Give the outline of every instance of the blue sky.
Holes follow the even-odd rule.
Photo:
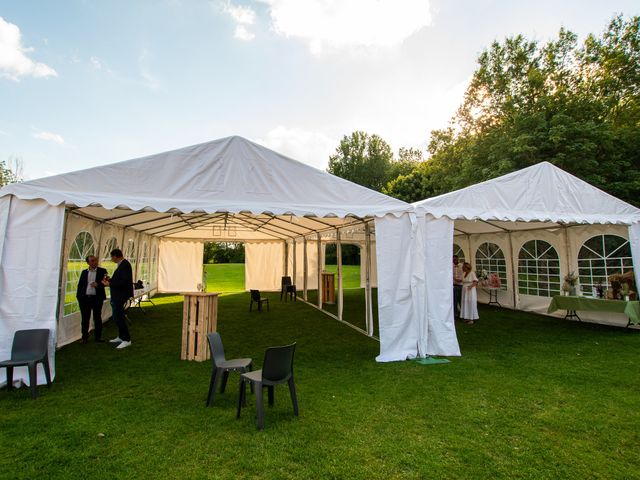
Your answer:
[[[639,15],[638,1],[576,1],[314,0],[186,0],[108,1],[70,0],[57,2],[0,0],[0,160],[21,157],[26,178],[35,178],[156,153],[230,135],[243,136],[322,169],[342,136],[358,129],[381,135],[396,151],[400,146],[426,147],[431,129],[444,127],[459,104],[479,54],[492,40],[519,33],[544,42],[563,26],[579,34],[600,33],[614,14]]]

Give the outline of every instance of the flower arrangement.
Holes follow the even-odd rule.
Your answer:
[[[564,282],[561,288],[563,292],[567,293],[569,292],[573,295],[577,295],[577,290],[578,278],[573,271],[564,276]]]
[[[480,271],[478,275],[478,279],[480,286],[486,286],[489,276],[487,271],[483,269],[483,270]]]

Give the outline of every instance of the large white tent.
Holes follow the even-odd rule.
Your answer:
[[[371,287],[377,276],[381,352],[378,361],[401,360],[426,353],[457,354],[456,336],[448,332],[447,348],[435,348],[427,353],[425,319],[420,319],[412,300],[418,288],[411,275],[412,225],[416,224],[408,204],[323,172],[239,137],[231,137],[151,156],[7,186],[0,190],[0,357],[9,357],[14,330],[25,328],[50,328],[53,332],[50,350],[53,364],[54,349],[79,337],[79,322],[74,307],[75,283],[68,270],[82,267],[82,259],[89,251],[108,263],[110,249],[120,247],[133,262],[136,278],[143,278],[151,291],[179,292],[196,290],[202,281],[202,254],[204,241],[243,241],[246,245],[248,283],[267,289],[279,289],[281,275],[292,275],[303,292],[318,286],[325,242],[336,242],[339,251],[342,237],[365,247],[366,333],[373,335]],[[26,371],[16,371],[15,380],[27,378]],[[338,296],[338,317],[341,318],[341,300]],[[439,344],[437,327],[432,341]],[[323,305],[319,291],[317,305]]]
[[[488,271],[498,272],[502,278],[502,288],[498,293],[498,300],[503,306],[546,314],[552,292],[559,291],[560,287],[547,271],[559,268],[561,274],[553,276],[561,280],[568,272],[575,272],[580,276],[583,295],[591,295],[593,282],[606,281],[606,276],[613,271],[627,270],[640,265],[640,209],[614,197],[547,162],[543,162],[532,166],[476,185],[418,202],[414,204],[419,224],[428,231],[431,224],[447,224],[446,234],[438,239],[440,248],[451,250],[451,246],[475,267],[486,267]],[[616,249],[630,250],[632,258],[611,252],[602,252],[595,246],[604,235],[613,240],[603,239],[602,244],[612,240]],[[583,318],[620,324],[622,319],[601,314],[594,316],[584,313]],[[530,272],[547,277],[543,286],[538,278],[526,278]],[[486,302],[488,294],[479,288],[479,298]],[[442,301],[449,303],[452,295],[449,291]],[[637,285],[640,271],[637,267],[635,271]],[[442,282],[452,283],[448,277]]]

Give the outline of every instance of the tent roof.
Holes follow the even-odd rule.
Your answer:
[[[496,231],[513,230],[519,228],[502,222],[533,222],[526,226],[522,225],[522,229],[537,228],[535,223],[544,222],[545,227],[549,228],[549,222],[557,224],[577,223],[582,224],[630,224],[640,222],[640,209],[614,197],[578,178],[547,162],[542,162],[530,167],[456,191],[414,203],[417,213],[430,214],[438,218],[444,216],[457,220],[456,229],[468,233],[482,233],[486,231]]]
[[[80,207],[102,207],[108,210],[119,208],[136,211],[167,212],[187,214],[258,214],[322,217],[353,217],[382,216],[388,213],[400,214],[411,209],[408,204],[306,165],[238,136],[234,136],[136,159],[11,185],[0,190],[0,196],[12,194],[21,199],[43,199],[50,204]]]

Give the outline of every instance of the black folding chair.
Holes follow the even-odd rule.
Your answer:
[[[270,311],[269,305],[269,301],[267,298],[261,297],[259,290],[250,290],[250,306],[249,310],[251,313],[252,309],[253,303],[257,303],[259,312],[262,312],[262,304],[266,302],[267,310]]]
[[[228,378],[229,372],[234,371],[244,372],[251,371],[252,365],[252,358],[243,358],[227,360],[225,358],[224,350],[221,338],[218,332],[208,333],[208,341],[211,354],[212,364],[212,373],[206,405],[210,406],[213,402],[215,391],[222,375],[222,380],[220,388],[220,393],[224,393]]]
[[[268,402],[271,407],[274,403],[274,386],[284,383],[288,383],[294,413],[297,417],[299,413],[293,373],[293,362],[296,343],[279,347],[271,347],[266,350],[262,369],[246,373],[242,373],[240,377],[240,389],[237,406],[237,418],[240,417],[242,405],[246,405],[246,383],[249,383],[254,390],[256,396],[257,426],[261,431],[264,427],[263,387],[268,389]]]
[[[297,300],[296,285],[292,283],[292,280],[290,276],[282,276],[281,287],[280,299],[282,302],[283,294],[286,303],[288,295],[291,300]]]
[[[42,362],[48,387],[51,388],[51,381],[48,356],[49,329],[31,329],[29,330],[19,330],[15,332],[12,346],[11,359],[0,362],[0,368],[6,368],[7,386],[8,390],[13,389],[13,371],[14,367],[23,366],[27,366],[29,371],[29,379],[31,396],[34,400],[37,396],[37,364]]]

